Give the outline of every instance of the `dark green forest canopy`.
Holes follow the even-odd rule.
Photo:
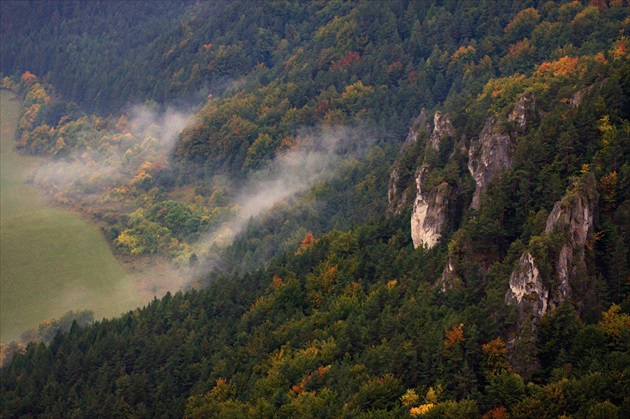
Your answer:
[[[332,107],[350,116],[363,108],[384,128],[400,137],[420,106],[430,108],[445,100],[449,94],[455,98],[478,92],[486,80],[497,75],[530,70],[561,47],[570,44],[576,54],[604,50],[608,41],[618,34],[618,25],[623,18],[624,8],[606,8],[594,16],[587,13],[582,26],[559,31],[561,24],[569,25],[582,8],[540,3],[538,14],[524,17],[508,34],[504,30],[516,13],[528,6],[519,2],[432,2],[416,1],[314,2],[254,1],[212,2],[59,2],[51,1],[17,2],[7,1],[2,4],[2,71],[5,75],[30,71],[41,77],[46,76],[67,100],[74,101],[89,110],[99,110],[104,113],[117,112],[127,103],[149,100],[171,104],[178,99],[204,99],[200,95],[238,88],[257,96],[269,94],[271,88],[280,90],[280,100],[288,100],[285,111],[295,107],[302,121],[290,121],[289,128],[319,120]],[[344,103],[336,97],[358,80],[376,91],[360,103]],[[526,38],[532,45],[525,55],[503,65],[499,61],[512,45]],[[457,65],[449,65],[452,55],[462,46],[472,46],[474,51]],[[493,64],[476,72],[466,61],[481,61],[487,54]],[[475,76],[464,79],[464,66]],[[598,25],[612,18],[618,23]],[[277,125],[278,120],[256,125]],[[534,28],[539,21],[547,24]]]
[[[157,38],[180,27],[185,9],[193,2],[179,1],[99,1],[10,1],[2,2],[0,22],[2,35],[1,70],[4,74],[29,71],[46,78],[61,91],[65,99],[79,103],[86,111],[99,111],[103,113],[118,112],[129,102],[149,100],[154,94],[152,85],[157,84],[153,75],[146,73],[159,63],[138,65],[143,61],[140,57],[145,55]]]
[[[280,205],[250,221],[192,291],[170,294],[122,317],[83,327],[76,324],[47,343],[31,343],[2,368],[0,407],[3,416],[88,417],[409,417],[621,417],[630,410],[630,231],[630,40],[630,10],[626,0],[560,1],[405,1],[1,2],[3,84],[25,94],[18,144],[24,151],[68,160],[86,147],[124,152],[131,137],[120,114],[127,104],[149,101],[160,106],[188,104],[198,110],[196,122],[182,131],[168,161],[149,146],[130,152],[130,181],[111,189],[136,205],[133,213],[103,215],[108,237],[121,251],[190,255],[182,250],[221,223],[233,209],[234,190],[209,187],[221,175],[243,184],[280,156],[320,138],[310,133],[341,126],[352,132],[349,150],[370,138],[369,150],[355,156],[349,151],[333,175],[302,191],[292,205]],[[571,252],[570,295],[539,318],[509,301],[506,294],[530,255],[550,296],[559,293],[562,255]],[[437,246],[413,248],[409,223],[420,184],[424,191],[442,191],[447,215]],[[512,142],[508,164],[489,182],[474,208],[473,148],[486,128]],[[551,214],[581,206],[592,208],[589,231],[553,226]],[[434,111],[451,119],[454,133],[442,135],[437,149],[431,148]],[[523,97],[534,98],[535,107],[521,129],[509,116]],[[423,107],[429,116],[427,129],[420,127],[404,146],[402,141]],[[197,201],[175,202],[174,191],[193,187]],[[90,184],[71,190],[92,193]]]

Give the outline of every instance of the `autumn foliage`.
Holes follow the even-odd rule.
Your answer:
[[[355,51],[351,51],[338,60],[332,62],[331,69],[333,71],[338,71],[353,64],[353,63],[361,61],[362,58],[359,52]]]
[[[196,290],[166,295],[131,313],[56,337],[50,345],[28,345],[4,372],[0,385],[0,416],[155,417],[398,417],[411,416],[500,419],[510,417],[615,417],[628,406],[628,292],[628,202],[630,195],[628,49],[627,29],[630,15],[626,0],[582,1],[319,1],[179,2],[177,19],[155,13],[160,25],[134,41],[135,50],[108,51],[92,28],[109,28],[100,17],[133,3],[84,2],[30,2],[22,11],[25,25],[35,15],[38,28],[6,28],[0,53],[16,65],[31,62],[43,67],[36,74],[3,72],[3,84],[25,94],[18,139],[21,149],[88,169],[114,166],[116,177],[92,172],[63,188],[41,173],[33,180],[69,205],[102,206],[94,213],[117,254],[130,257],[160,255],[187,269],[199,256]],[[283,152],[316,150],[326,142],[318,131],[352,130],[332,168],[296,194],[250,220],[207,260],[197,249],[206,237],[220,235],[235,213],[242,186],[261,180]],[[119,106],[131,100],[154,100],[160,108],[176,100],[193,102],[198,116],[178,135],[172,150],[161,149],[156,135],[136,134],[132,116],[121,116]],[[592,231],[586,245],[559,261],[572,243],[569,230],[545,231],[551,210],[578,176],[594,176]],[[523,252],[533,251],[542,283],[549,291],[546,320],[523,322],[524,311],[505,299],[511,277]],[[448,184],[444,205],[447,220],[433,249],[415,249],[410,236],[410,216],[419,195],[429,195]],[[469,205],[479,185],[471,167],[492,158],[503,141],[510,147],[502,167],[487,166],[488,182],[477,210]],[[441,138],[437,150],[430,148],[433,115],[438,109],[452,121],[455,134]],[[577,312],[570,316],[551,303],[564,290],[555,282],[559,265],[571,265],[565,299]],[[104,39],[129,39],[128,32],[152,17],[133,14]],[[427,127],[405,142],[410,126],[424,107]],[[103,110],[103,116],[85,115],[59,97]],[[57,79],[56,92],[42,81]],[[1,2],[17,11],[22,2]],[[402,202],[398,209],[387,211],[391,202]],[[481,146],[485,132],[493,139]],[[142,10],[149,2],[132,2]],[[158,8],[172,2],[151,2]]]
[[[446,337],[444,343],[445,348],[449,351],[453,349],[457,345],[463,343],[465,339],[463,332],[463,324],[460,325],[446,331],[445,334]]]
[[[486,364],[491,374],[497,374],[502,371],[510,371],[511,368],[507,362],[507,349],[503,341],[500,337],[483,345],[482,346],[482,350],[486,358]]]
[[[310,231],[308,232],[307,232],[300,245],[300,247],[297,253],[299,254],[302,253],[312,246],[315,241],[313,235]]]
[[[579,69],[578,64],[579,59],[576,57],[571,57],[565,56],[553,62],[543,62],[538,68],[535,72],[535,75],[540,77],[545,76],[551,76],[555,77],[568,76],[574,75]]]

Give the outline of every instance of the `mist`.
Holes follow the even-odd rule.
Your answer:
[[[335,127],[323,126],[318,128],[302,129],[297,136],[297,146],[278,155],[264,168],[252,174],[246,184],[240,187],[236,194],[235,202],[237,206],[236,214],[218,230],[208,234],[195,245],[195,253],[202,257],[204,269],[211,269],[217,266],[218,258],[217,253],[231,244],[252,218],[261,217],[278,205],[291,206],[300,195],[318,183],[326,181],[335,176],[340,165],[345,161],[363,157],[375,142],[368,130],[361,127]]]
[[[132,134],[142,137],[150,136],[157,139],[161,149],[170,152],[174,147],[178,136],[185,127],[195,121],[195,113],[186,112],[168,106],[165,111],[159,111],[153,107],[146,105],[135,105],[127,112],[129,115],[128,119]]]
[[[132,262],[130,268],[141,288],[140,293],[149,298],[154,295],[160,296],[167,291],[175,291],[186,288],[197,278],[218,265],[221,251],[230,245],[252,218],[262,217],[277,205],[291,206],[298,196],[317,183],[331,179],[342,161],[362,157],[374,142],[367,129],[359,126],[347,127],[318,126],[299,130],[295,137],[294,146],[276,155],[271,162],[261,169],[249,175],[246,182],[237,186],[219,177],[207,181],[228,191],[231,197],[232,216],[194,243],[190,243],[190,254],[195,254],[200,263],[192,267],[178,261],[179,269],[165,262],[158,262],[157,268],[145,262]],[[75,205],[89,213],[92,207],[94,213],[109,211],[110,197],[100,195],[113,185],[133,185],[134,180],[140,177],[147,163],[152,164],[159,161],[168,166],[168,158],[176,144],[178,136],[185,127],[196,122],[194,114],[170,107],[162,111],[153,106],[136,105],[128,107],[125,113],[116,123],[116,130],[105,133],[95,146],[87,146],[62,159],[51,160],[36,171],[35,182],[60,191],[54,196],[64,204]],[[132,211],[124,198],[120,198],[120,205]]]
[[[147,163],[161,162],[165,166],[179,134],[187,124],[193,123],[195,114],[170,107],[162,111],[153,106],[137,105],[126,108],[125,114],[116,120],[116,129],[99,131],[102,137],[82,139],[82,131],[77,135],[78,143],[83,140],[83,145],[60,157],[43,159],[30,177],[31,181],[45,188],[57,203],[78,210],[85,216],[95,217],[98,225],[98,219],[109,212],[118,213],[133,211],[123,197],[117,202],[108,196],[110,188],[128,186]],[[188,272],[176,269],[163,258],[154,258],[143,256],[135,256],[131,258],[118,258],[136,284],[134,292],[145,301],[150,301],[155,296],[161,297],[168,291],[181,290],[190,280]],[[78,300],[79,290],[67,290],[68,298]]]
[[[98,147],[91,146],[86,139],[86,146],[79,148],[71,154],[57,159],[50,159],[33,174],[35,183],[53,184],[61,188],[66,187],[74,183],[79,184],[91,183],[93,187],[98,188],[99,182],[120,181],[133,175],[145,161],[167,160],[167,157],[172,150],[179,134],[187,125],[194,122],[194,113],[183,111],[170,107],[162,112],[149,105],[133,105],[119,119],[116,127],[118,132],[107,133],[100,138]],[[131,152],[133,159],[129,158]]]

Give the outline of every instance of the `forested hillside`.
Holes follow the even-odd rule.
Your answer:
[[[16,142],[22,152],[48,156],[51,163],[32,176],[57,202],[92,215],[120,256],[162,255],[195,278],[187,292],[173,292],[121,317],[72,328],[44,341],[10,346],[15,356],[2,367],[1,407],[3,416],[90,417],[516,417],[625,417],[630,409],[630,55],[630,8],[625,0],[460,2],[403,0],[397,1],[142,2],[2,2],[2,85],[25,97]]]

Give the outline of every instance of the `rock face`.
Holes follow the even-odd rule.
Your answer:
[[[434,129],[429,139],[429,143],[435,150],[439,150],[439,146],[441,141],[444,136],[454,136],[455,130],[449,115],[445,113],[444,114],[438,111],[436,111],[434,115]]]
[[[428,190],[426,183],[429,173],[429,168],[424,164],[417,172],[415,177],[417,194],[414,202],[411,220],[411,232],[414,248],[423,246],[429,249],[435,245],[439,239],[446,224],[446,217],[448,205],[448,198],[452,189],[445,181]],[[427,148],[439,150],[441,141],[446,137],[455,135],[455,131],[449,115],[436,111],[434,115],[434,129],[430,136]]]
[[[390,180],[388,188],[388,208],[387,210],[388,214],[399,214],[406,205],[409,199],[406,189],[401,192],[398,189],[398,185],[400,177],[399,169],[396,166],[392,171],[390,175]]]
[[[586,97],[588,97],[595,88],[600,89],[605,84],[605,79],[597,84],[588,86],[574,92],[569,102],[572,107],[576,108],[580,106]]]
[[[476,141],[472,141],[469,150],[468,168],[475,182],[475,189],[471,205],[472,209],[480,209],[481,196],[494,176],[503,168],[509,168],[512,163],[511,153],[518,133],[522,133],[526,130],[528,121],[535,108],[535,98],[533,92],[527,92],[522,94],[507,118],[514,126],[513,132],[502,130],[501,121],[493,117],[488,118],[485,125]]]
[[[399,188],[401,173],[401,169],[397,162],[392,170],[388,187],[388,205],[387,214],[399,214],[410,202],[413,198],[409,192],[409,188]],[[414,121],[404,142],[401,149],[401,155],[408,148],[416,142],[419,134],[425,128],[427,132],[431,132],[431,126],[427,111],[423,108],[418,116]]]
[[[448,204],[448,197],[452,189],[445,181],[434,187],[428,188],[427,186],[430,170],[425,160],[424,164],[415,173],[416,194],[414,199],[412,185],[400,186],[401,178],[401,168],[396,166],[391,172],[388,193],[388,214],[397,214],[406,206],[408,201],[413,200],[413,206],[411,220],[412,238],[415,248],[422,246],[429,248],[433,247],[439,239],[446,224],[446,216]],[[442,140],[455,135],[455,130],[448,114],[436,111],[433,118],[434,126],[425,149],[439,150]],[[420,114],[413,123],[403,145],[403,150],[413,144],[422,130],[432,131],[427,111],[423,108]]]
[[[414,121],[405,140],[402,146],[403,150],[416,141],[418,136],[422,129],[426,129],[428,133],[431,132],[431,126],[429,120],[429,116],[426,110],[423,107],[419,115]]]
[[[529,116],[535,111],[535,97],[533,92],[524,92],[519,98],[512,112],[508,116],[508,121],[514,123],[516,128],[517,132],[521,133],[525,131],[527,124]]]
[[[452,256],[449,256],[448,261],[444,269],[441,277],[437,280],[435,285],[441,292],[445,292],[449,290],[454,290],[463,288],[463,283],[462,279],[458,274],[455,269],[455,263]]]
[[[519,318],[523,317],[527,310],[531,310],[538,320],[547,311],[549,295],[549,291],[543,283],[539,270],[532,255],[528,252],[524,252],[518,262],[518,266],[511,274],[509,283],[511,287],[506,295],[508,302],[517,304],[519,311]]]
[[[524,252],[519,261],[518,267],[512,272],[509,282],[510,289],[506,292],[506,301],[511,304],[516,304],[521,318],[528,313],[532,315],[534,323],[538,321],[547,311],[553,310],[563,301],[572,295],[571,284],[585,264],[584,250],[586,245],[588,235],[593,226],[593,211],[596,200],[596,189],[594,177],[590,174],[586,174],[562,200],[556,203],[547,221],[544,235],[562,234],[564,238],[559,250],[554,256],[554,272],[552,278],[543,278],[536,261],[530,252]]]
[[[425,246],[428,250],[435,245],[440,237],[446,222],[446,218],[448,199],[450,188],[446,182],[442,182],[439,186],[428,191],[425,191],[425,183],[427,172],[427,168],[423,167],[417,172],[416,179],[417,193],[413,208],[411,220],[411,232],[414,248]]]
[[[580,106],[585,96],[592,88],[592,86],[576,91],[571,97],[570,102],[569,102],[572,107],[576,108]]]
[[[570,296],[571,290],[570,282],[576,275],[576,269],[585,264],[584,251],[588,235],[593,226],[593,210],[595,203],[593,199],[596,190],[593,184],[583,190],[567,194],[562,201],[555,204],[554,208],[548,218],[545,231],[549,233],[568,228],[568,239],[561,247],[555,266],[557,277],[556,300],[555,305]]]
[[[495,118],[490,117],[487,121],[476,142],[472,142],[469,151],[469,155],[468,168],[475,182],[476,187],[473,196],[471,207],[475,209],[480,209],[480,196],[496,173],[502,168],[511,166],[512,162],[510,155],[512,144],[510,136],[506,133],[497,132],[499,127],[499,121]]]

